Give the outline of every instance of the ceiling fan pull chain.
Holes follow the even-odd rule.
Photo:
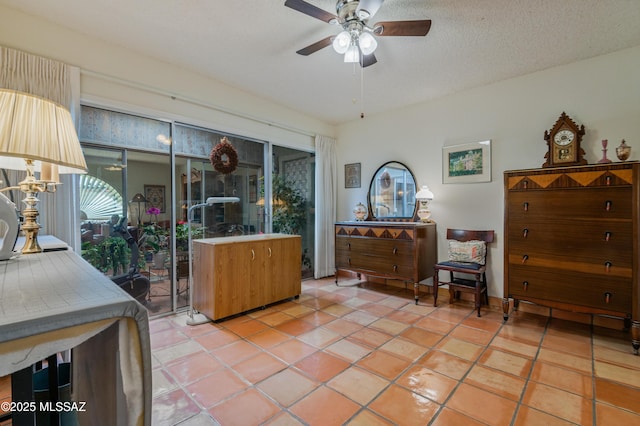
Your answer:
[[[365,112],[364,114],[365,109],[364,100],[364,67],[360,67],[361,75],[361,83],[360,87],[361,91],[360,97],[361,95],[361,112],[360,117],[362,120],[365,116]]]

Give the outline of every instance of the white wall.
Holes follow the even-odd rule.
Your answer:
[[[339,187],[338,220],[352,220],[352,208],[361,201],[365,204],[370,179],[376,169],[386,161],[395,160],[403,162],[414,172],[418,185],[428,184],[435,196],[431,205],[432,217],[438,224],[438,258],[446,258],[446,228],[495,229],[497,238],[490,251],[489,294],[495,298],[503,295],[503,171],[509,170],[541,167],[547,147],[543,137],[564,110],[579,125],[584,125],[586,132],[582,143],[588,162],[593,164],[602,157],[601,139],[609,139],[608,157],[617,161],[614,148],[624,139],[633,147],[630,160],[640,160],[640,46],[634,48],[466,91],[431,102],[417,105],[390,113],[372,116],[340,126],[338,130]],[[492,179],[491,183],[442,184],[442,147],[479,141],[492,140]],[[362,188],[344,189],[344,163],[362,163]]]
[[[81,99],[90,103],[148,115],[161,119],[183,119],[189,123],[256,139],[272,141],[282,145],[307,150],[313,148],[313,134],[319,134],[335,137],[335,127],[316,119],[187,70],[72,31],[7,7],[0,5],[0,44],[6,46],[67,63],[81,68]]]

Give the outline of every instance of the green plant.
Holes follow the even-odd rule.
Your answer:
[[[184,251],[188,250],[189,227],[189,223],[179,223],[176,227],[176,241],[177,249]],[[207,227],[195,227],[191,226],[191,238],[194,239],[201,238],[205,233]]]
[[[161,250],[167,248],[167,242],[168,232],[164,229],[160,227],[155,224],[151,224],[143,227],[143,235],[145,239],[144,242],[145,246],[151,249],[154,253],[158,253]]]
[[[128,270],[129,264],[131,257],[131,251],[126,241],[120,237],[110,237],[96,245],[89,242],[82,243],[81,256],[97,269],[104,273],[108,273],[110,271],[113,276]]]
[[[283,177],[277,174],[273,174],[272,187],[274,200],[273,211],[273,218],[272,220],[274,232],[289,234],[299,234],[306,223],[307,205],[307,201],[301,193],[296,189]]]
[[[272,180],[273,204],[273,214],[272,223],[274,232],[295,235],[301,235],[303,227],[305,226],[307,219],[308,202],[299,190],[295,189],[287,179],[277,174],[273,174]],[[308,249],[304,249],[302,255],[302,261],[303,269],[310,270],[312,267],[311,259],[308,255]],[[262,180],[260,192],[262,197],[264,197],[264,181],[261,177]]]

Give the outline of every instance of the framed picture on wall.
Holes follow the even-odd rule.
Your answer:
[[[491,141],[487,140],[473,143],[443,147],[442,154],[443,183],[464,183],[487,182],[491,182]]]
[[[350,164],[345,164],[345,188],[361,188],[361,163],[352,163]]]
[[[146,209],[153,207],[159,208],[160,213],[165,213],[165,185],[148,185],[144,184],[144,194],[147,201],[146,204]]]

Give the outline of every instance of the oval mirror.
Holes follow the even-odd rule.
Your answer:
[[[397,220],[410,221],[414,220],[417,209],[417,205],[415,197],[416,191],[416,185],[414,176],[408,167],[401,163],[396,161],[391,161],[382,165],[373,176],[371,181],[367,198],[369,213],[368,220]]]

